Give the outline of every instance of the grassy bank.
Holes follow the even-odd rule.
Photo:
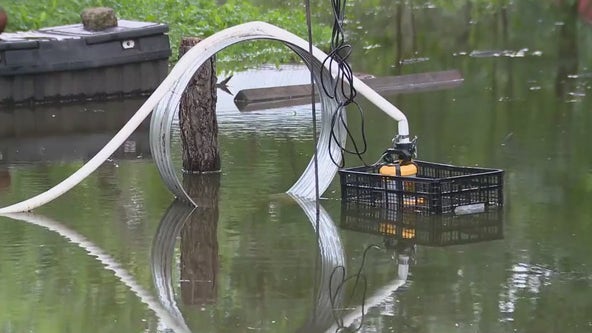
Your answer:
[[[2,0],[1,3],[9,15],[8,31],[19,31],[37,29],[43,27],[76,23],[80,21],[79,14],[84,8],[98,6],[114,7],[119,18],[146,21],[167,23],[170,28],[171,43],[174,55],[171,59],[177,59],[177,46],[182,36],[191,36],[206,37],[222,29],[245,22],[257,20],[269,22],[303,37],[307,36],[305,13],[304,8],[294,8],[288,12],[277,9],[265,9],[256,6],[247,1],[229,0],[219,5],[216,0],[48,0],[44,1],[32,0]],[[218,60],[222,69],[229,70],[248,67],[263,63],[281,63],[295,60],[293,52],[288,50],[277,43],[265,42],[256,42],[231,48],[221,53]],[[327,46],[330,38],[330,28],[318,25],[313,28],[315,44],[321,47]]]

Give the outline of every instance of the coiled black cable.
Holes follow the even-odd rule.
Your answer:
[[[346,0],[332,0],[332,6],[334,18],[331,41],[331,50],[323,62],[323,66],[329,69],[331,73],[336,73],[335,77],[332,76],[328,81],[322,77],[320,83],[326,95],[335,100],[338,106],[335,112],[332,116],[329,146],[330,157],[333,163],[339,167],[345,166],[345,153],[355,155],[366,165],[362,156],[367,150],[367,144],[363,111],[359,105],[355,100],[357,93],[353,85],[354,77],[353,72],[348,62],[350,56],[352,51],[352,46],[345,42],[345,35],[344,24],[345,18]],[[354,105],[361,119],[361,134],[362,142],[361,147],[356,141],[345,120],[344,113],[349,105]],[[340,123],[346,131],[347,138],[353,143],[353,150],[350,150],[341,144],[337,137],[336,128]],[[341,155],[338,160],[333,156],[331,148],[333,144],[337,144],[340,149]]]

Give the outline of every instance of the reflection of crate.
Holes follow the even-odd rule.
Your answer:
[[[479,214],[457,215],[452,214],[444,215],[424,215],[372,206],[361,203],[343,201],[341,213],[341,227],[352,230],[373,234],[382,235],[389,238],[412,241],[417,244],[422,245],[443,246],[478,242],[503,238],[503,227],[501,210],[496,207],[492,207]]]
[[[424,214],[453,212],[458,207],[479,204],[486,206],[501,206],[503,202],[503,170],[469,167],[461,167],[420,161],[416,161],[418,168],[417,177],[390,176],[378,174],[377,166],[359,167],[340,170],[342,199],[346,201],[356,201],[379,207],[384,207]]]

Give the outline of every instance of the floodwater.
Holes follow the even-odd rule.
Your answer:
[[[220,140],[223,169],[221,174],[186,181],[187,187],[199,183],[204,207],[194,211],[174,201],[164,186],[150,157],[147,125],[140,128],[109,161],[71,192],[30,214],[0,218],[0,332],[342,332],[340,325],[364,332],[582,332],[592,331],[592,258],[589,254],[592,235],[592,155],[590,149],[592,62],[592,27],[582,15],[549,1],[520,1],[501,9],[475,1],[471,7],[463,4],[382,1],[382,5],[361,3],[351,16],[354,71],[380,76],[460,69],[465,81],[459,88],[387,97],[408,115],[412,134],[418,136],[419,158],[429,161],[505,169],[504,208],[452,221],[449,216],[424,220],[425,228],[403,241],[361,231],[383,220],[363,220],[357,207],[341,206],[338,178],[325,194],[318,211],[314,203],[296,200],[283,194],[298,178],[311,157],[313,138],[308,105],[278,110],[240,113],[233,107],[230,97],[219,91]],[[143,101],[129,100],[106,103],[0,111],[0,206],[15,202],[50,188],[91,158]],[[234,74],[230,90],[306,82],[308,74],[299,67],[287,66]],[[396,123],[361,99],[369,147],[365,160],[375,161],[396,133]],[[350,128],[358,129],[361,121],[351,113]],[[350,155],[346,163],[353,167],[362,163]],[[344,266],[347,282],[339,283]]]

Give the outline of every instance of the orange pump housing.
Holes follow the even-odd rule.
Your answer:
[[[393,176],[416,176],[418,171],[417,165],[415,163],[411,163],[403,165],[399,163],[392,164],[386,164],[382,166],[378,170],[380,174],[384,175]]]

